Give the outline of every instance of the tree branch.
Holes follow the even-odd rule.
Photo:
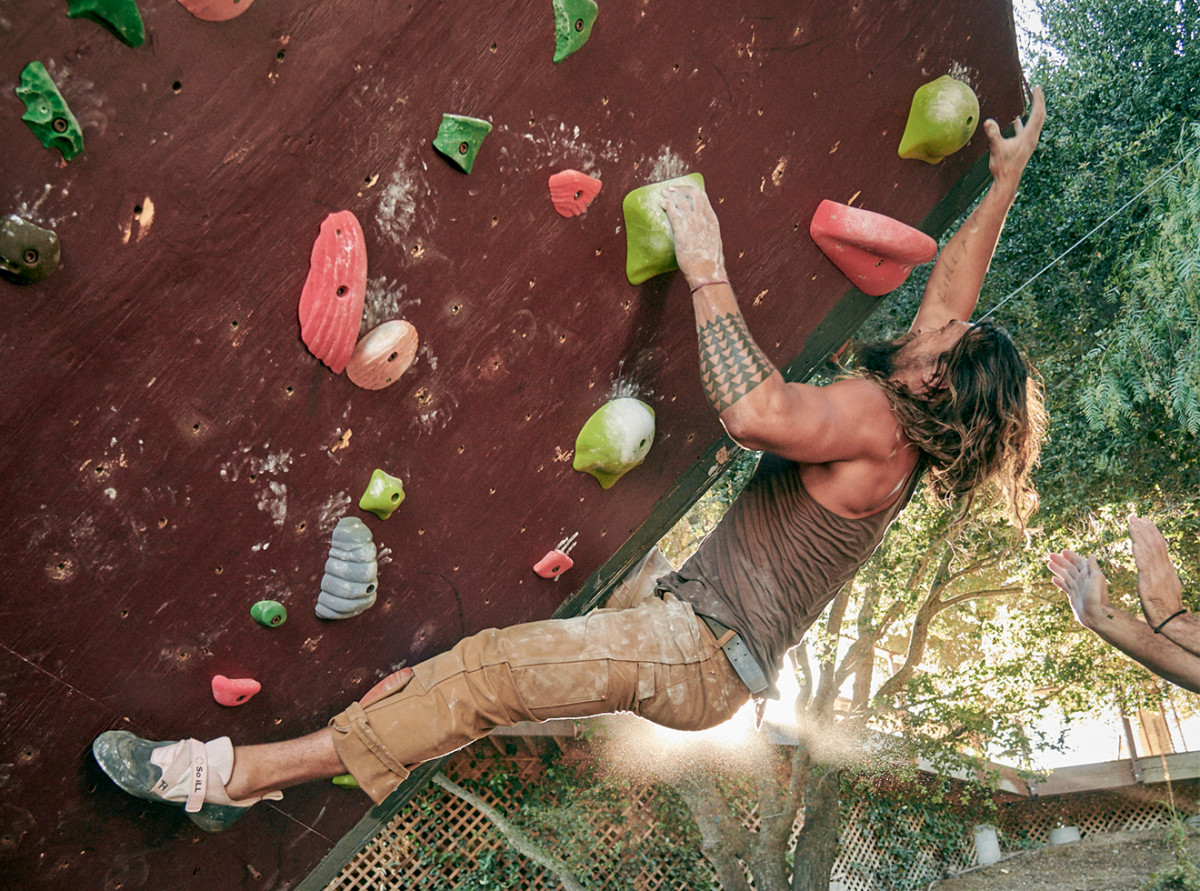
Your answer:
[[[566,863],[546,852],[506,818],[498,810],[464,788],[453,782],[442,773],[437,773],[433,778],[434,783],[474,807],[490,821],[501,833],[509,844],[521,854],[554,874],[563,887],[564,891],[587,891],[579,880],[570,870]]]

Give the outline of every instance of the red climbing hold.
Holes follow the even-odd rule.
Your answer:
[[[365,303],[367,260],[363,232],[354,214],[348,210],[328,215],[322,224],[311,253],[309,273],[299,303],[299,311],[302,339],[311,352],[337,373],[342,373],[354,349]]]
[[[553,549],[548,553],[533,567],[533,571],[542,578],[554,578],[568,570],[574,565],[572,559],[564,552],[558,549]]]
[[[601,181],[576,170],[568,169],[549,176],[549,186],[552,203],[559,214],[565,217],[576,216],[584,212],[601,189]]]
[[[810,226],[810,235],[824,253],[860,291],[871,296],[881,296],[899,287],[906,279],[914,267],[933,260],[937,253],[937,242],[929,235],[885,215],[824,199],[818,207]]]
[[[243,704],[261,690],[261,684],[253,679],[231,679],[221,675],[215,675],[211,681],[213,697],[220,704],[224,706],[235,706]]]
[[[364,707],[372,703],[404,688],[414,676],[412,668],[404,667],[382,679],[362,696],[359,704]]]
[[[247,10],[252,4],[254,0],[179,0],[180,4],[196,17],[202,20],[215,22],[228,20],[238,16]]]

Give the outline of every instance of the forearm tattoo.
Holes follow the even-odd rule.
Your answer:
[[[730,407],[769,377],[776,370],[751,337],[740,314],[725,314],[703,324],[698,329],[702,384],[709,402],[718,413]]]

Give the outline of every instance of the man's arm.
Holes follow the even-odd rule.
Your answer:
[[[1200,693],[1200,658],[1154,632],[1150,626],[1131,615],[1112,606],[1108,598],[1107,580],[1101,571],[1095,558],[1086,558],[1068,550],[1050,555],[1048,561],[1056,585],[1066,592],[1076,619],[1103,639],[1159,676],[1190,691]]]
[[[1165,539],[1153,522],[1131,515],[1128,519],[1133,552],[1138,571],[1138,591],[1146,621],[1151,628],[1159,628],[1161,635],[1194,654],[1200,657],[1200,617],[1185,610],[1182,604],[1182,588],[1177,571],[1170,558]]]
[[[963,225],[957,230],[940,254],[931,273],[911,330],[937,329],[954,319],[968,321],[975,310],[983,280],[991,262],[1008,212],[1015,200],[1021,176],[1038,142],[1046,113],[1043,93],[1040,87],[1035,87],[1028,122],[1014,121],[1015,135],[1004,139],[996,122],[990,119],[983,124],[989,143],[992,186]]]
[[[726,273],[718,221],[706,194],[695,187],[680,186],[664,189],[664,208],[672,225],[677,262],[691,289],[699,344],[702,384],[708,401],[733,439],[747,449],[770,451],[783,457],[810,464],[863,457],[878,450],[878,424],[869,423],[873,410],[888,411],[886,398],[865,381],[849,380],[822,387],[786,382],[750,335]]]

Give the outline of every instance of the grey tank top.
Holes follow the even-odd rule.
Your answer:
[[[855,520],[840,516],[815,501],[801,483],[800,465],[765,452],[751,481],[693,555],[679,569],[658,580],[657,586],[690,603],[695,613],[708,616],[738,631],[769,679],[773,690],[785,652],[796,645],[828,604],[874,552],[891,522],[909,501],[923,472],[924,461],[919,461],[896,501],[879,513]]]

